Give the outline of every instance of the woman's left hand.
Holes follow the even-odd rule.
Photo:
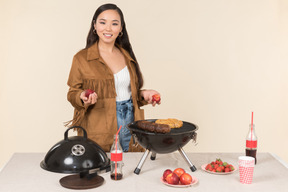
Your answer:
[[[152,101],[152,96],[157,94],[160,95],[160,93],[154,90],[143,90],[141,91],[141,95],[144,99],[144,100],[148,102],[148,104],[152,104],[153,108],[157,103],[158,105],[162,103],[161,102],[160,100],[158,103],[156,101]]]

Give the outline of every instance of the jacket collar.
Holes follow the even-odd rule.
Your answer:
[[[92,45],[92,46],[87,49],[87,60],[89,61],[93,60],[97,60],[97,59],[101,61],[103,61],[100,55],[98,47],[98,42],[97,42]],[[116,44],[115,44],[116,46],[129,61],[131,61],[135,62],[131,57],[129,53],[123,48],[120,45]]]
[[[87,59],[88,61],[95,60],[101,58],[99,53],[98,46],[98,42],[95,43],[87,49]]]

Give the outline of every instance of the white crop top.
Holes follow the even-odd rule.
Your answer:
[[[130,79],[130,75],[127,66],[122,69],[122,70],[115,74],[114,75],[114,79],[116,92],[117,96],[116,97],[116,101],[120,101],[129,100],[131,97],[131,90]]]

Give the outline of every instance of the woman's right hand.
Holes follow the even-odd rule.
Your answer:
[[[85,96],[85,91],[83,91],[82,93],[81,91],[80,98],[83,102],[84,104],[84,106],[88,106],[92,105],[96,103],[98,98],[97,94],[95,92],[90,94],[88,98]]]

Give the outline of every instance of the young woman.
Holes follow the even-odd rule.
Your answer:
[[[156,101],[152,102],[152,96],[159,93],[154,90],[142,90],[143,80],[139,65],[134,54],[129,40],[123,15],[121,10],[115,4],[104,4],[97,9],[93,17],[87,39],[86,48],[78,52],[74,57],[68,81],[69,90],[67,96],[69,101],[74,108],[74,117],[71,124],[83,127],[87,132],[89,138],[93,140],[102,147],[105,151],[109,151],[113,143],[113,136],[122,125],[122,128],[119,134],[120,138],[120,143],[124,151],[138,151],[142,148],[137,148],[131,144],[131,134],[126,125],[132,122],[144,119],[144,110],[139,108],[146,104],[151,104],[155,107]],[[96,91],[86,98],[85,94],[87,89]],[[78,134],[82,135],[81,130],[78,130]]]

